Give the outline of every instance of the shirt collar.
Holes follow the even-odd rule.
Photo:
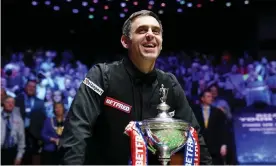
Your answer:
[[[207,108],[209,111],[210,107],[209,105],[207,106],[201,105],[201,107],[202,109]]]
[[[8,119],[11,115],[12,112],[8,112],[4,110],[1,112],[1,114],[4,119]]]

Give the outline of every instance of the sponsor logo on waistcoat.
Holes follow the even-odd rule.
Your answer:
[[[117,109],[127,113],[130,113],[132,106],[129,105],[117,100],[110,97],[106,97],[104,103],[104,105],[106,105]]]
[[[85,78],[83,82],[83,83],[94,91],[101,96],[104,91],[104,90],[97,85],[89,79],[87,78]]]

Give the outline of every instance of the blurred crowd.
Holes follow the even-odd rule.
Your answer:
[[[1,136],[2,140],[1,145],[2,164],[45,164],[49,165],[56,164],[57,158],[56,147],[63,129],[63,123],[78,88],[85,76],[91,66],[87,66],[79,61],[75,61],[72,52],[66,51],[59,53],[52,50],[39,50],[33,53],[27,52],[21,52],[13,53],[8,60],[4,60],[1,70],[1,111],[2,117]],[[191,56],[183,52],[166,53],[157,60],[156,67],[165,71],[175,74],[183,88],[192,107],[204,102],[210,106],[215,107],[223,113],[228,121],[231,121],[234,112],[257,103],[276,106],[276,61],[270,61],[264,57],[257,59],[253,59],[250,55],[246,54],[242,57],[235,59],[226,50],[220,58],[220,63],[214,64],[215,57],[202,54]],[[7,122],[15,122],[14,128]],[[208,99],[208,92],[211,96],[211,100]],[[41,154],[44,157],[40,160]]]

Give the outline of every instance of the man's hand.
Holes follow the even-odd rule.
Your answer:
[[[51,137],[50,140],[52,142],[56,144],[57,146],[59,144],[59,140],[60,139],[56,138]]]
[[[57,138],[55,142],[58,147],[59,142],[59,138],[58,140]]]
[[[21,163],[21,159],[15,159],[14,164],[15,165],[20,165]]]
[[[56,142],[56,138],[51,137],[50,140],[51,142],[55,143]]]
[[[220,151],[220,153],[222,157],[226,156],[227,152],[227,146],[226,145],[222,145]]]

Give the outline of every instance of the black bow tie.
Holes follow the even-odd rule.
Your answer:
[[[134,80],[135,84],[145,84],[150,85],[154,83],[157,78],[157,76],[156,72],[152,72],[152,73],[144,75],[145,76],[136,77]]]
[[[154,82],[157,78],[157,74],[155,69],[149,73],[146,74],[141,72],[141,71],[136,68],[134,64],[133,64],[129,58],[125,58],[124,60],[123,58],[123,63],[124,63],[128,72],[132,77],[134,81],[135,84],[150,84],[154,83]]]

